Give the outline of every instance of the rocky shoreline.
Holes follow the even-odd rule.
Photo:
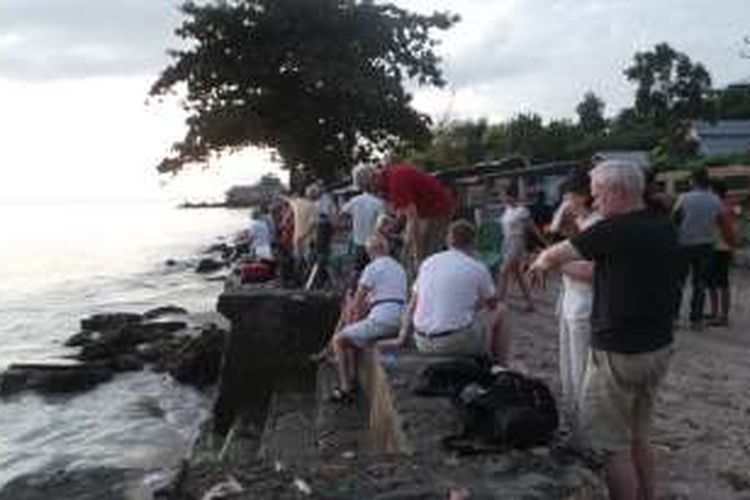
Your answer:
[[[71,353],[41,362],[13,362],[0,373],[0,404],[16,401],[30,393],[61,403],[116,379],[123,374],[145,371],[167,375],[179,383],[209,394],[218,379],[227,332],[225,319],[213,312],[189,311],[172,303],[139,312],[117,311],[94,314],[80,319],[78,331],[59,341]],[[144,471],[102,467],[81,469],[48,469],[13,479],[0,490],[0,499],[18,499],[55,498],[66,499],[133,498],[133,491],[139,491],[135,498],[152,498],[142,483]],[[179,261],[170,259],[164,262],[165,268],[176,268],[181,272],[195,272],[208,281],[223,280],[236,255],[235,247],[220,241],[210,245],[193,259]]]

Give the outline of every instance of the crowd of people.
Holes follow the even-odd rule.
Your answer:
[[[358,389],[357,362],[362,349],[392,350],[411,346],[425,353],[483,356],[504,367],[512,366],[511,336],[507,320],[508,289],[515,282],[524,298],[524,312],[534,311],[534,288],[546,286],[548,274],[558,270],[562,278],[558,310],[562,425],[567,447],[603,452],[609,494],[615,499],[653,498],[653,469],[649,433],[655,394],[668,369],[675,321],[679,319],[684,285],[690,275],[691,293],[688,316],[692,330],[728,325],[730,308],[729,264],[736,242],[732,209],[726,197],[726,186],[710,183],[705,169],[693,172],[693,188],[670,206],[654,188],[654,178],[627,162],[604,161],[589,169],[573,171],[561,186],[559,206],[553,212],[538,201],[528,206],[518,185],[510,184],[502,195],[504,210],[498,222],[503,234],[501,261],[495,277],[477,253],[477,230],[473,222],[456,217],[456,202],[449,190],[432,176],[411,165],[357,166],[351,176],[360,193],[338,208],[318,184],[309,186],[304,197],[286,199],[269,213],[255,212],[249,233],[254,254],[267,256],[270,234],[281,260],[314,262],[321,270],[326,269],[333,235],[349,227],[354,264],[353,277],[346,290],[341,316],[325,355],[332,354],[338,370],[339,385],[329,398],[342,404],[353,400]],[[710,298],[709,314],[704,314],[706,296]],[[265,216],[271,227],[259,228]]]

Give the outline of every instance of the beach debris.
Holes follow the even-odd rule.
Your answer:
[[[201,500],[219,500],[243,493],[244,489],[240,483],[231,475],[227,475],[225,480],[212,486],[201,498]]]
[[[294,486],[298,491],[307,496],[312,495],[312,489],[308,483],[299,477],[295,477],[293,483]]]

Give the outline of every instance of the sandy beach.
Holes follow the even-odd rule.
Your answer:
[[[657,496],[661,499],[750,499],[750,435],[747,428],[750,415],[750,386],[747,382],[750,351],[750,270],[736,268],[733,272],[733,306],[730,328],[709,328],[699,332],[689,330],[684,319],[675,331],[674,355],[667,378],[658,398],[652,436],[657,456]],[[514,335],[514,359],[518,367],[543,378],[559,391],[559,378],[557,372],[557,322],[554,312],[558,283],[551,283],[547,290],[541,294],[537,311],[531,314],[521,312],[521,297],[510,297],[511,318]]]

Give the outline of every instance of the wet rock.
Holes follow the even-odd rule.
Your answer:
[[[101,314],[96,314],[81,320],[81,329],[84,331],[103,331],[123,328],[127,326],[141,323],[143,318],[140,314],[132,313],[105,313]]]
[[[211,253],[216,253],[220,255],[223,259],[227,259],[232,256],[235,251],[234,247],[226,243],[218,243],[210,246],[204,253],[208,254]]]
[[[188,313],[188,311],[181,307],[173,305],[167,305],[148,310],[142,314],[143,319],[147,320],[151,320],[159,318],[168,315],[184,315]]]
[[[110,380],[113,375],[113,370],[104,364],[96,363],[88,364],[62,365],[30,364],[12,364],[0,377],[0,396],[9,396],[24,391],[33,391],[44,394],[53,394],[78,392],[90,389],[103,382]]]
[[[37,473],[22,476],[11,481],[0,492],[0,499],[15,500],[51,500],[64,499],[87,500],[125,500],[133,497],[137,490],[143,488],[137,486],[138,472],[111,468],[97,468],[78,470],[56,470]],[[137,498],[145,498],[143,495]]]
[[[202,258],[199,262],[196,268],[196,272],[201,273],[207,273],[216,271],[224,267],[224,262],[211,258]]]
[[[225,341],[227,333],[213,324],[203,329],[200,336],[189,340],[174,357],[170,364],[169,373],[179,382],[199,387],[204,387],[216,383],[219,376]]]
[[[171,337],[173,333],[187,328],[187,323],[183,321],[155,321],[157,322],[142,323],[102,332],[82,332],[70,338],[65,345],[76,345],[82,348],[76,358],[84,361],[97,360],[115,357],[119,355],[133,352],[139,344],[154,342]]]

